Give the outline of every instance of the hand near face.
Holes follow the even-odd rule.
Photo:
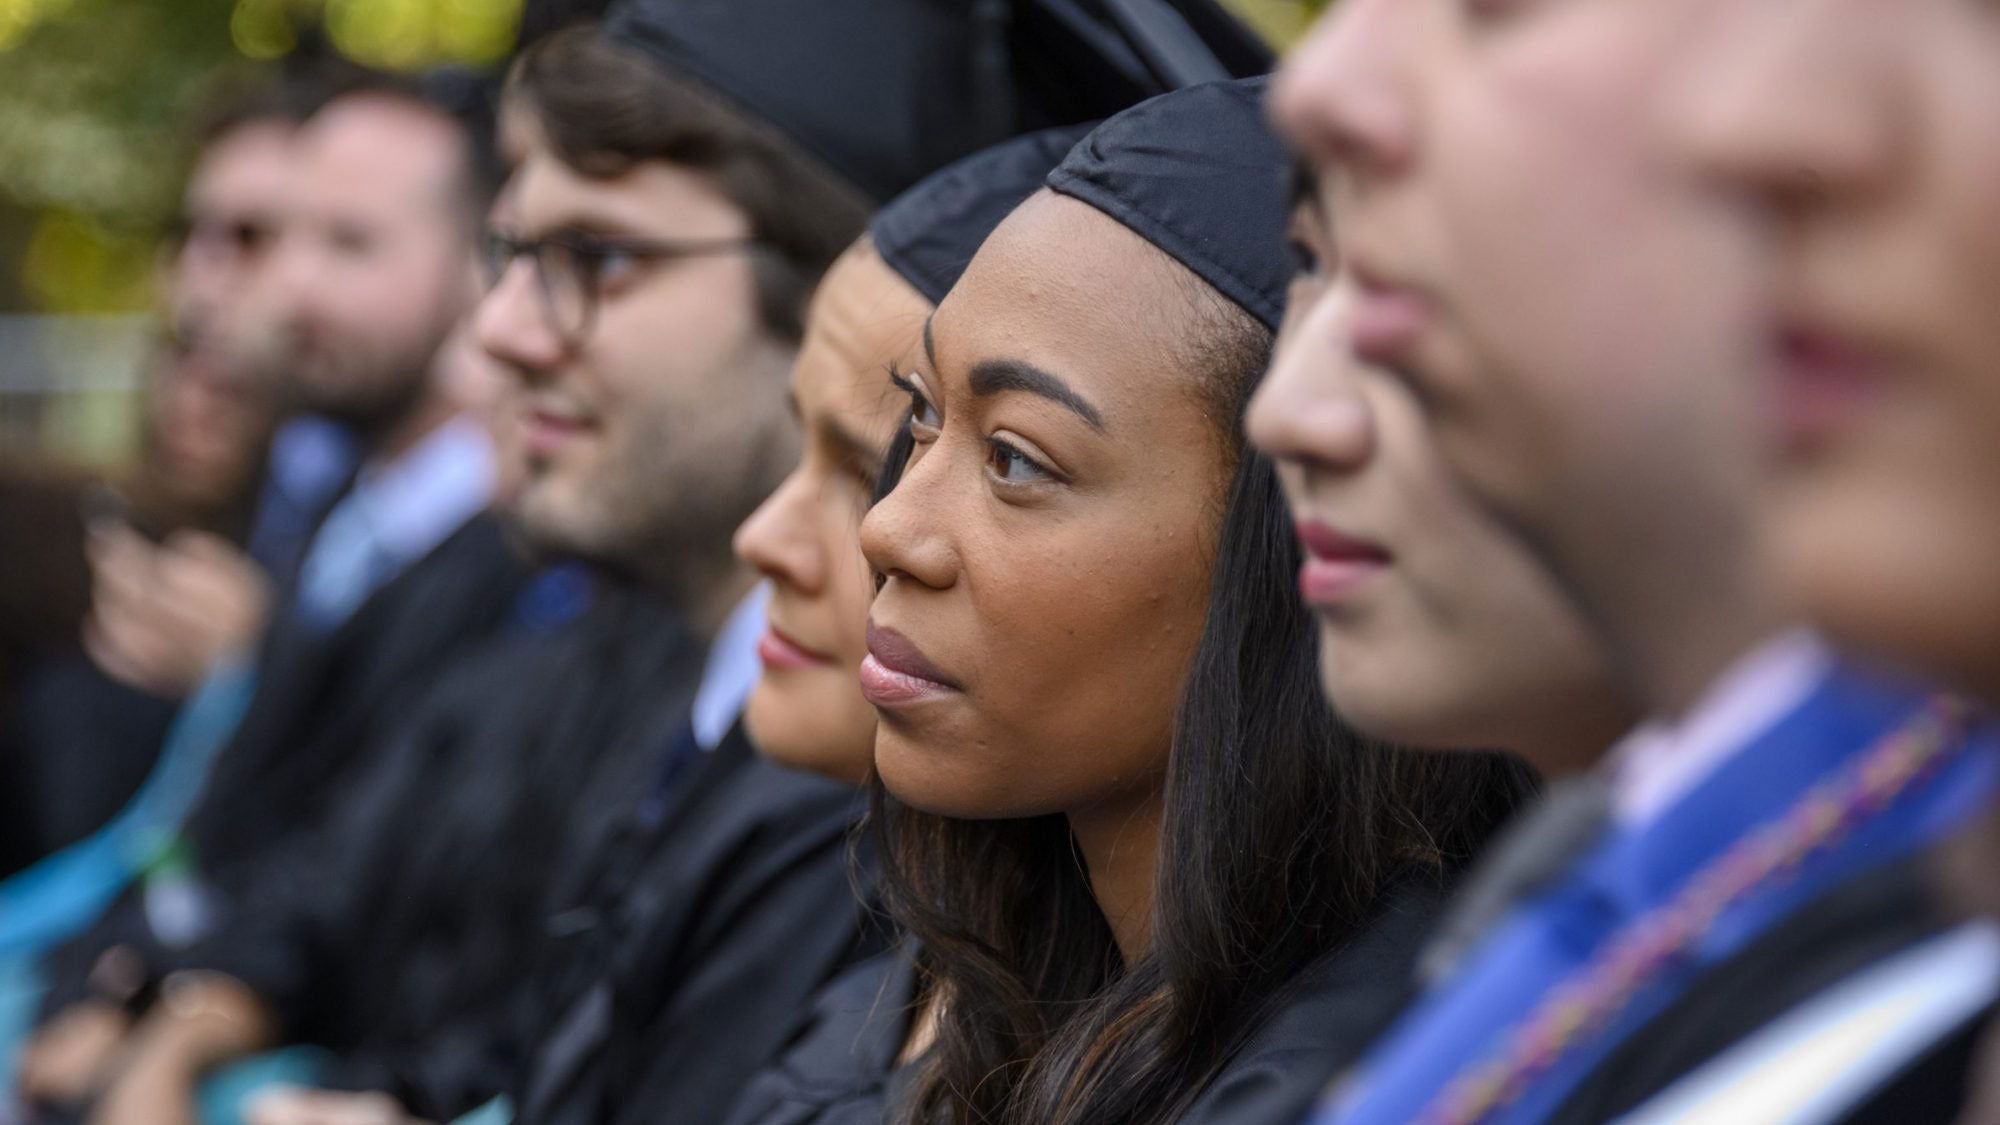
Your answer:
[[[159,1000],[128,1037],[129,1044],[117,1061],[116,1073],[90,1111],[89,1125],[194,1125],[199,1120],[196,1098],[202,1078],[232,1063],[277,1045],[276,1020],[251,988],[223,974],[203,971],[182,971],[170,975],[161,983]]]
[[[356,1093],[296,1087],[283,1087],[260,1096],[251,1103],[244,1116],[248,1125],[426,1125],[407,1113],[393,1097],[379,1092]]]
[[[16,1086],[25,1099],[38,1104],[67,1105],[82,1102],[101,1087],[130,1028],[130,1019],[120,1007],[100,1002],[89,1002],[66,1008],[31,1038],[22,1052]]]
[[[157,696],[177,698],[190,693],[220,656],[250,647],[267,620],[271,598],[270,582],[253,560],[220,537],[198,532],[179,532],[157,546],[127,527],[111,526],[94,530],[88,547],[93,576],[93,607],[84,629],[84,644],[94,662],[112,679]]]

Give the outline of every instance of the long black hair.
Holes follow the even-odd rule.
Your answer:
[[[1166,1122],[1178,1117],[1276,1002],[1288,980],[1358,932],[1397,884],[1441,877],[1463,862],[1533,788],[1532,773],[1512,759],[1490,754],[1428,755],[1364,740],[1340,721],[1322,698],[1316,630],[1296,591],[1300,550],[1271,462],[1241,449],[1238,421],[1270,353],[1270,333],[1231,305],[1207,341],[1205,368],[1236,462],[1220,520],[1205,626],[1182,694],[1168,766],[1151,946],[1128,967],[1095,899],[1064,815],[1000,821],[959,820],[912,810],[874,781],[870,825],[886,908],[915,942],[920,979],[936,1014],[936,1035],[900,1120],[951,1125]],[[877,498],[894,489],[911,451],[907,433],[892,445]]]

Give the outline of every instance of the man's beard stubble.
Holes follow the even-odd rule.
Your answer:
[[[341,346],[341,340],[292,340],[290,395],[295,410],[324,416],[355,432],[369,445],[400,427],[434,394],[438,358],[468,310],[447,294],[439,294],[429,321],[420,336],[405,346],[379,349],[368,344]],[[315,362],[321,368],[312,379],[304,378],[304,369]]]
[[[707,448],[691,455],[671,434],[633,435],[634,450],[622,451],[621,462],[569,484],[532,476],[509,520],[538,556],[583,562],[651,588],[682,609],[693,611],[708,599],[715,585],[740,569],[731,545],[736,528],[774,491],[796,459],[796,441],[788,425],[767,426],[763,434],[739,435],[734,454],[720,457]]]

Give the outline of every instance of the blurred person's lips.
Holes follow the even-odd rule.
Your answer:
[[[1809,455],[1841,437],[1867,412],[1888,378],[1890,364],[1886,353],[1824,320],[1802,312],[1788,311],[1779,316],[1772,331],[1773,384],[1768,388],[1776,436],[1783,451],[1790,455]]]
[[[1299,575],[1301,596],[1311,605],[1324,606],[1339,602],[1356,591],[1370,579],[1384,572],[1392,565],[1393,557],[1387,548],[1349,534],[1321,520],[1302,518],[1296,522],[1297,535],[1307,554]]]
[[[859,679],[863,696],[875,707],[891,710],[949,697],[963,690],[934,665],[911,640],[895,630],[879,626],[871,619],[867,627],[868,656],[859,667]]]
[[[828,667],[835,662],[831,656],[808,647],[791,636],[775,622],[769,622],[765,633],[759,640],[756,651],[766,669],[777,670]]]
[[[522,438],[525,449],[532,456],[545,457],[555,454],[565,446],[584,437],[596,429],[595,423],[587,413],[564,404],[549,402],[536,402],[526,405],[522,415]]]

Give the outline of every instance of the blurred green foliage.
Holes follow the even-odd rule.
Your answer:
[[[303,28],[318,27],[332,48],[361,63],[408,69],[440,62],[482,63],[501,60],[513,46],[523,0],[0,0],[0,309],[69,312],[136,310],[147,306],[157,237],[172,214],[187,155],[187,129],[219,78],[295,51]],[[1293,41],[1326,0],[1224,0],[1280,47]]]
[[[187,130],[219,80],[294,50],[303,27],[318,26],[333,49],[359,62],[393,68],[413,68],[441,62],[483,63],[501,60],[513,45],[522,0],[0,0],[0,261],[18,268],[0,268],[0,308],[69,312],[140,309],[147,304],[157,236],[172,215],[187,156]]]
[[[1256,28],[1272,43],[1282,49],[1297,40],[1314,17],[1327,6],[1330,0],[1221,0],[1224,4]]]

